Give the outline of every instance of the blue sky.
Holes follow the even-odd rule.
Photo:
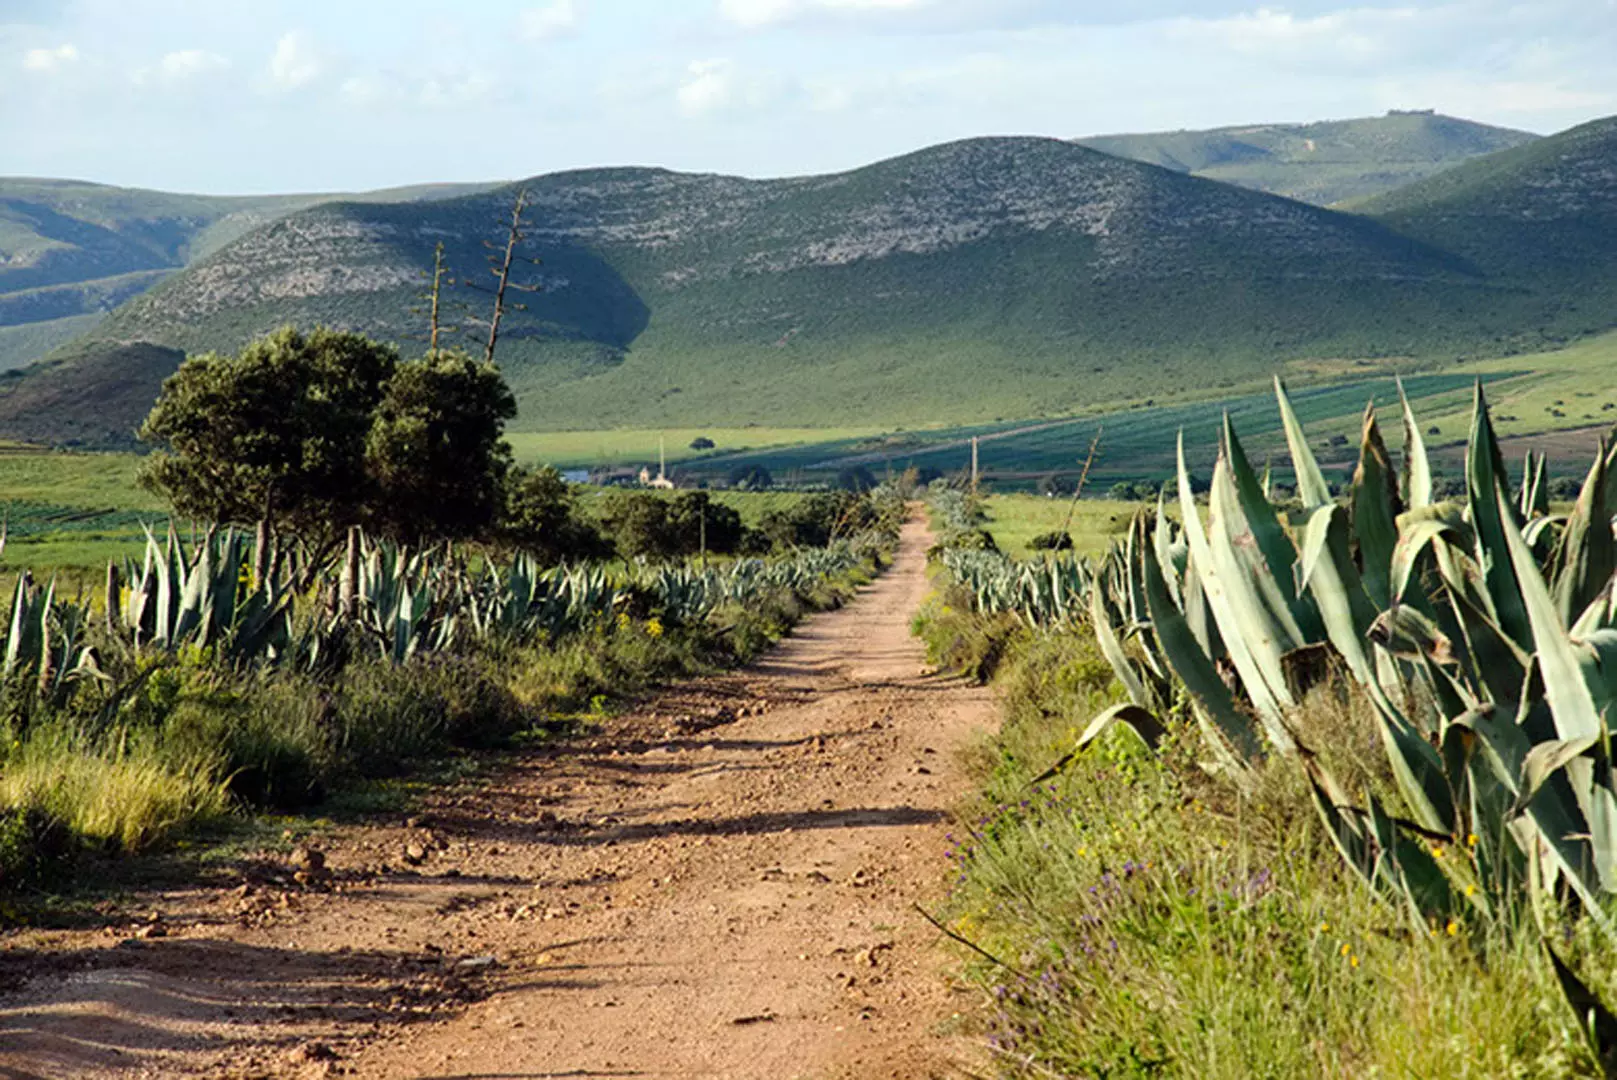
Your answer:
[[[1617,0],[1458,0],[1350,5],[1324,0],[1265,6],[1210,0],[487,0],[471,3],[365,0],[0,0],[0,173],[73,177],[140,186],[219,193],[362,189],[431,180],[505,179],[595,164],[642,164],[767,176],[838,170],[956,137],[1011,133],[1061,136],[1370,115],[1392,108],[1422,108],[1545,133],[1617,111]]]

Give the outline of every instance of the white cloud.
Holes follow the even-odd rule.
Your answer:
[[[456,75],[430,76],[422,81],[417,96],[422,105],[432,107],[449,108],[473,104],[486,100],[492,96],[496,87],[495,81],[485,73],[475,71]]]
[[[754,29],[783,24],[813,15],[875,15],[923,11],[933,5],[934,0],[718,0],[719,14],[727,21],[744,28]]]
[[[579,9],[575,0],[553,0],[549,4],[524,10],[518,14],[518,25],[522,38],[531,41],[543,41],[565,36],[577,30],[581,20]]]
[[[294,90],[309,84],[321,75],[326,62],[311,38],[300,31],[292,31],[283,35],[279,40],[269,62],[268,72],[271,85],[279,90]]]
[[[763,109],[780,101],[788,92],[787,81],[777,74],[769,72],[743,72],[727,59],[708,59],[691,62],[674,93],[678,112],[691,119],[729,111]]]
[[[227,69],[231,62],[220,54],[198,49],[190,49],[171,52],[164,55],[155,66],[137,69],[134,74],[134,80],[137,85],[150,85],[155,84],[173,86],[188,82],[198,77]]]
[[[1311,17],[1298,16],[1287,10],[1264,8],[1220,18],[1186,17],[1170,20],[1165,27],[1170,37],[1185,42],[1205,44],[1242,56],[1316,70],[1322,66],[1339,67],[1345,64],[1358,67],[1385,65],[1432,46],[1435,31],[1442,29],[1449,9],[1396,8],[1350,8]]]
[[[53,48],[37,48],[29,50],[24,54],[22,65],[25,70],[36,72],[52,72],[80,61],[80,54],[77,48],[69,42]]]
[[[681,113],[690,117],[700,116],[727,108],[731,104],[734,92],[733,66],[727,60],[702,60],[689,64],[687,77],[676,90],[676,102]]]

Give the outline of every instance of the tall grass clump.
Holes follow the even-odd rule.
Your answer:
[[[15,744],[0,769],[0,805],[13,813],[42,815],[92,844],[114,851],[135,851],[161,842],[181,828],[224,814],[230,805],[225,784],[207,760],[178,761],[157,740],[124,730],[94,741],[68,729],[52,725],[33,730]]]

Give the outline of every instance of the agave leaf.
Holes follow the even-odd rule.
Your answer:
[[[1358,818],[1342,811],[1348,804],[1338,785],[1311,753],[1302,758],[1310,783],[1310,790],[1314,806],[1345,863],[1367,885],[1374,886],[1375,856],[1371,844]]]
[[[1608,588],[1617,569],[1617,541],[1612,530],[1610,509],[1606,500],[1607,473],[1606,454],[1604,447],[1591,467],[1574,508],[1567,520],[1553,563],[1557,571],[1553,590],[1561,623],[1570,625]]]
[[[1400,538],[1397,519],[1401,510],[1395,472],[1377,424],[1373,403],[1366,407],[1363,420],[1359,461],[1353,478],[1351,503],[1352,531],[1360,556],[1364,589],[1379,608],[1388,607],[1395,599],[1390,593],[1391,569],[1394,552]]]
[[[1561,622],[1557,608],[1514,522],[1510,520],[1504,495],[1501,491],[1496,493],[1504,538],[1520,590],[1519,599],[1529,618],[1538,664],[1544,678],[1545,694],[1555,719],[1556,729],[1562,739],[1571,740],[1599,737],[1603,728],[1577,653]]]
[[[1308,444],[1306,435],[1294,412],[1281,380],[1277,375],[1274,379],[1276,395],[1297,482],[1297,494],[1305,509],[1313,510],[1332,501],[1329,487]]]
[[[1466,647],[1457,653],[1478,690],[1486,688],[1490,699],[1497,704],[1513,706],[1521,700],[1521,690],[1526,673],[1531,667],[1531,657],[1511,640],[1486,612],[1479,609],[1462,593],[1449,589],[1451,606],[1459,622],[1466,641]]]
[[[1223,735],[1239,755],[1250,761],[1261,756],[1261,741],[1248,716],[1240,711],[1231,692],[1198,642],[1186,619],[1169,597],[1161,568],[1153,548],[1141,545],[1144,587],[1151,619],[1151,629],[1164,656],[1203,714]]]
[[[1103,654],[1133,703],[1142,710],[1154,706],[1154,696],[1148,692],[1122,647],[1113,629],[1110,606],[1103,595],[1103,589],[1095,588],[1090,591],[1090,608],[1092,625]]]
[[[1260,635],[1248,643],[1260,660],[1267,654],[1270,640],[1280,655],[1318,640],[1317,618],[1313,618],[1315,634],[1307,633],[1292,612],[1296,602],[1295,548],[1280,566],[1285,583],[1272,570],[1265,558],[1257,551],[1258,543],[1243,512],[1228,458],[1221,456],[1216,464],[1211,487],[1208,535],[1216,572],[1224,579],[1225,591],[1235,604],[1237,615],[1249,620],[1246,631]]]
[[[1346,515],[1335,503],[1316,509],[1309,517],[1303,548],[1302,582],[1317,604],[1328,637],[1360,682],[1368,686],[1376,680],[1370,658],[1365,646],[1366,636],[1375,618],[1375,611],[1364,591],[1358,571],[1348,552]]]
[[[1584,754],[1599,741],[1595,736],[1568,740],[1551,740],[1533,745],[1522,761],[1516,804],[1511,813],[1517,813],[1536,796],[1547,781],[1574,759]]]
[[[1401,378],[1396,378],[1396,383],[1402,409],[1404,442],[1404,465],[1402,491],[1404,503],[1413,509],[1428,506],[1432,501],[1432,473],[1426,447],[1418,424],[1404,389]]]
[[[1238,541],[1243,543],[1248,531],[1259,550],[1286,606],[1285,612],[1296,625],[1295,639],[1298,645],[1319,640],[1323,632],[1318,614],[1297,581],[1297,549],[1268,498],[1265,486],[1252,470],[1227,411],[1223,419],[1223,443],[1234,492],[1225,491],[1220,501]]]
[[[1443,920],[1454,910],[1453,895],[1446,877],[1423,845],[1405,836],[1374,795],[1366,795],[1366,805],[1370,831],[1380,849],[1375,864],[1376,875],[1403,904],[1416,928],[1423,931],[1432,919]]]
[[[1470,520],[1476,535],[1475,556],[1486,584],[1486,598],[1500,626],[1518,644],[1525,648],[1532,646],[1533,634],[1517,581],[1506,533],[1506,525],[1516,528],[1515,512],[1508,499],[1502,498],[1508,479],[1479,380],[1476,385],[1473,423],[1467,461],[1467,477]]]
[[[1166,734],[1166,728],[1151,712],[1130,703],[1122,703],[1110,707],[1094,718],[1080,735],[1073,748],[1050,767],[1030,781],[1029,786],[1036,786],[1056,776],[1094,741],[1116,724],[1133,733],[1148,750],[1154,751]]]
[[[1473,534],[1457,509],[1441,506],[1430,506],[1405,512],[1397,520],[1398,536],[1389,562],[1389,604],[1401,602],[1410,595],[1410,582],[1422,553],[1442,539],[1463,546],[1471,546]]]
[[[1213,553],[1192,495],[1181,432],[1178,459],[1180,497],[1186,536],[1190,546],[1190,565],[1196,568],[1208,605],[1221,632],[1220,636],[1271,741],[1278,748],[1289,750],[1292,744],[1289,734],[1285,733],[1282,703],[1291,704],[1284,688],[1279,649],[1271,631],[1266,626],[1246,627],[1228,593],[1224,579],[1215,566]],[[1254,656],[1254,647],[1266,650],[1275,684],[1268,683],[1264,667]],[[1230,584],[1250,584],[1237,574]],[[1256,604],[1255,597],[1245,606],[1248,611]]]

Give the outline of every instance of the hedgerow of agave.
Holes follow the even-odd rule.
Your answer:
[[[617,572],[592,564],[546,568],[524,553],[507,563],[475,562],[470,554],[446,548],[411,551],[361,536],[353,553],[315,562],[295,552],[257,552],[254,539],[233,530],[211,530],[187,542],[171,530],[163,541],[149,532],[143,559],[108,567],[104,615],[107,635],[139,656],[193,651],[230,667],[275,666],[327,669],[356,654],[403,662],[414,656],[497,640],[521,643],[550,642],[609,624],[636,598],[671,624],[699,622],[728,605],[782,586],[800,592],[866,561],[871,546],[861,538],[769,559],[751,559],[710,566],[633,566]],[[94,614],[88,601],[59,599],[53,584],[39,585],[24,573],[15,586],[0,667],[4,680],[26,684],[32,699],[58,704],[87,680],[107,678],[85,632]]]
[[[1096,634],[1133,703],[1096,719],[1087,738],[1119,719],[1156,731],[1155,715],[1179,700],[1187,702],[1222,768],[1238,777],[1263,754],[1287,754],[1306,768],[1320,814],[1348,865],[1424,929],[1462,914],[1512,927],[1564,887],[1605,931],[1614,931],[1605,909],[1617,886],[1617,792],[1607,715],[1617,696],[1617,548],[1611,524],[1613,453],[1602,447],[1569,514],[1550,514],[1542,459],[1529,459],[1520,492],[1512,499],[1498,442],[1478,386],[1461,500],[1434,501],[1429,459],[1407,399],[1403,400],[1404,464],[1395,470],[1371,408],[1365,414],[1357,470],[1342,498],[1334,497],[1278,381],[1277,392],[1302,510],[1294,525],[1274,506],[1226,417],[1205,520],[1191,497],[1182,439],[1179,457],[1180,522],[1169,521],[1164,500],[1136,520],[1126,541],[1102,565],[1090,600]],[[1401,815],[1369,793],[1355,803],[1287,723],[1304,684],[1337,671],[1369,698],[1404,809]],[[1591,1000],[1557,958],[1557,972],[1579,1003]]]

